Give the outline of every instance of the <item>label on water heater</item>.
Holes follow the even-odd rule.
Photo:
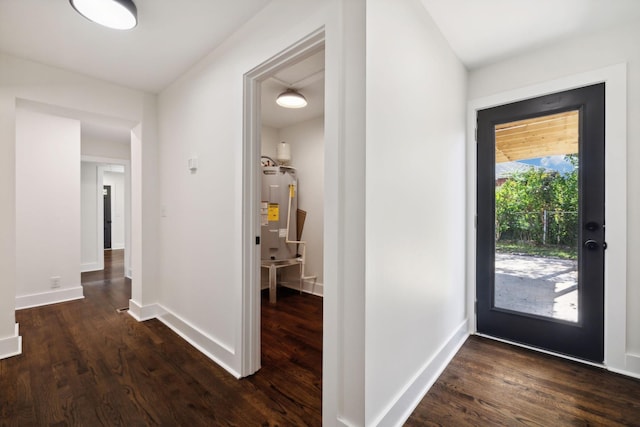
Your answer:
[[[284,229],[279,229],[279,237],[282,238],[286,238],[286,234],[287,230],[286,228]]]
[[[275,203],[270,203],[268,206],[268,221],[272,222],[276,222],[279,221],[279,204]]]
[[[261,226],[265,226],[268,225],[268,202],[261,202],[260,214],[261,222]]]

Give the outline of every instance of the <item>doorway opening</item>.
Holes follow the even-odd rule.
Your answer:
[[[104,236],[103,234],[104,249],[111,249],[112,243],[112,229],[111,204],[112,198],[110,185],[103,185],[103,220]]]
[[[244,234],[243,257],[243,302],[244,310],[242,334],[243,347],[242,368],[243,377],[254,373],[262,367],[262,337],[267,338],[263,323],[267,326],[274,317],[264,317],[284,307],[290,296],[312,298],[319,301],[315,328],[320,330],[314,345],[319,351],[316,357],[311,356],[308,361],[317,360],[310,372],[321,382],[322,353],[322,301],[323,254],[324,136],[324,32],[320,30],[245,75],[245,142],[244,167],[246,179],[244,183],[243,230]],[[278,106],[275,101],[278,95],[288,89],[295,89],[308,99],[308,107],[299,109],[288,109]],[[283,178],[287,183],[266,183],[263,192],[263,176]],[[272,363],[270,356],[264,355],[265,363]],[[317,399],[321,399],[321,391],[317,389]],[[279,328],[288,326],[280,323]]]
[[[103,158],[83,155],[81,165],[81,269],[82,273],[101,271],[105,269],[105,258],[110,257],[109,251],[121,251],[124,276],[131,278],[131,253],[130,249],[131,221],[130,161],[125,159]]]
[[[324,205],[324,48],[311,55],[276,72],[261,83],[261,120],[260,161],[257,166],[260,171],[260,230],[261,348],[262,365],[269,368],[277,367],[303,378],[308,377],[315,386],[300,388],[298,398],[307,401],[321,402],[322,360],[323,219]],[[275,102],[279,95],[292,87],[305,97],[308,106],[299,109],[283,108]]]
[[[604,332],[605,176],[604,160],[605,146],[605,99],[604,84],[597,84],[478,111],[477,218],[476,257],[477,328],[480,333],[599,363],[604,361]]]

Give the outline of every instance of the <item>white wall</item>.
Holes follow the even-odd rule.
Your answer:
[[[62,300],[82,297],[79,263],[80,257],[80,245],[67,244],[71,242],[80,242],[80,121],[30,111],[19,107],[16,112],[16,268],[16,307],[21,308]],[[51,277],[57,277],[60,283],[54,288]]]
[[[98,173],[98,164],[90,162],[81,162],[81,272],[100,270],[104,269],[103,260],[103,256],[99,242],[102,240],[102,235],[99,231],[102,226],[99,220],[99,202]]]
[[[153,149],[155,143],[155,96],[126,88],[78,74],[0,53],[0,133],[0,269],[3,273],[0,288],[0,358],[20,352],[20,338],[15,322],[16,273],[17,269],[16,248],[16,173],[23,173],[16,170],[16,108],[18,102],[36,103],[48,106],[49,110],[55,110],[68,117],[76,115],[80,117],[85,114],[108,117],[121,123],[128,123],[132,127],[141,122],[148,129],[140,143],[146,148],[145,162],[158,164]],[[145,229],[139,228],[133,234],[145,234],[145,246],[158,247],[155,217],[159,211],[157,200],[157,176],[152,168],[146,168],[146,174],[136,175],[138,192],[131,197],[140,200],[143,188],[146,198],[137,205],[134,216],[148,218]],[[150,251],[145,255],[148,262],[143,268],[148,270],[152,280],[157,262],[154,251]],[[141,294],[145,285],[142,279],[142,271],[138,271],[140,276],[133,281],[133,289]],[[80,161],[77,157],[76,171],[77,201],[80,193]],[[132,163],[132,170],[141,170],[140,164]],[[78,272],[81,259],[79,253],[75,263]],[[149,288],[155,287],[155,281],[149,280]],[[81,243],[79,236],[76,241],[79,249]],[[55,186],[55,182],[49,182],[49,186]],[[81,224],[78,218],[77,224],[78,230]]]
[[[116,142],[108,141],[101,138],[97,138],[94,136],[87,136],[83,135],[81,145],[81,154],[84,156],[100,157],[105,158],[130,160],[131,150],[130,145]]]
[[[321,296],[323,287],[324,191],[324,117],[319,117],[277,130],[266,127],[262,127],[262,154],[267,155],[275,159],[277,145],[282,141],[286,141],[291,147],[291,166],[296,168],[299,190],[298,208],[307,212],[302,239],[307,242],[305,270],[305,276],[316,276],[316,280],[310,279],[305,281],[304,290]],[[284,272],[289,275],[285,278],[291,282],[294,277],[294,268]]]
[[[265,9],[228,42],[210,54],[208,58],[160,94],[159,105],[161,148],[162,203],[166,216],[162,220],[162,259],[167,260],[161,272],[161,305],[171,313],[211,337],[212,351],[219,362],[235,372],[239,371],[237,332],[241,305],[241,274],[242,162],[242,75],[322,24],[322,7],[315,6],[313,2],[276,1]],[[197,173],[191,173],[187,166],[187,159],[194,154],[200,159]],[[297,25],[280,27],[283,10],[288,17],[300,17]]]
[[[125,245],[125,194],[126,190],[125,183],[125,176],[124,172],[117,172],[105,170],[103,177],[103,186],[107,185],[111,186],[111,211],[112,225],[111,229],[112,233],[112,249],[124,249]]]
[[[453,53],[419,0],[386,1],[370,0],[367,4],[367,50],[366,237],[366,425],[397,425],[405,419],[467,336],[465,305],[465,150],[466,70]]]
[[[363,225],[363,206],[360,199],[345,198],[346,193],[358,187],[361,195],[364,170],[360,165],[346,171],[342,157],[345,152],[363,161],[363,91],[364,50],[350,56],[352,46],[362,47],[363,1],[328,0],[324,1],[277,0],[271,2],[234,35],[159,95],[161,203],[164,214],[160,227],[161,261],[159,304],[160,318],[233,373],[240,374],[244,352],[242,329],[243,324],[242,217],[244,171],[243,166],[243,75],[323,26],[326,32],[326,70],[327,98],[325,154],[335,161],[332,166],[333,176],[325,178],[325,318],[324,339],[326,355],[323,367],[323,421],[331,426],[341,420],[363,421],[362,340],[347,337],[362,337],[363,266],[356,262],[345,264],[346,250],[364,245],[358,227]],[[195,153],[199,159],[199,169],[193,174],[187,169],[187,159]],[[347,282],[350,288],[347,299],[337,300]],[[355,113],[357,124],[344,119]],[[340,233],[346,217],[348,232]]]
[[[626,242],[621,245],[610,244],[606,255],[609,263],[617,252],[623,257],[626,249],[626,272],[626,307],[622,303],[606,309],[606,323],[626,308],[626,321],[623,318],[621,327],[612,330],[607,326],[605,353],[610,367],[640,377],[640,266],[636,261],[640,256],[640,225],[634,220],[640,216],[640,169],[634,166],[640,162],[640,122],[636,119],[640,114],[640,50],[637,45],[640,38],[640,27],[639,22],[600,33],[555,43],[537,51],[526,53],[508,60],[473,71],[469,75],[469,99],[474,100],[547,82],[621,63],[626,63],[627,75],[627,128],[627,144],[618,137],[608,142],[608,146],[617,144],[626,149],[627,181],[623,177],[612,189],[627,187],[626,200],[626,224],[614,223],[608,218],[608,236],[611,236],[612,227],[621,228],[621,234],[626,237]],[[604,284],[609,290],[618,287],[618,283],[609,281]],[[621,348],[611,348],[610,340],[621,341]],[[608,294],[607,301],[621,296]],[[607,178],[615,167],[606,170]],[[624,282],[620,293],[625,291]],[[624,94],[620,101],[624,105]]]
[[[275,160],[277,152],[277,145],[280,141],[279,140],[279,131],[278,129],[263,125],[261,129],[261,155],[265,155]]]

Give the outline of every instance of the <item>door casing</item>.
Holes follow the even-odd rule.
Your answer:
[[[259,165],[260,161],[261,122],[260,117],[260,86],[263,81],[277,72],[325,47],[325,30],[321,29],[309,35],[276,56],[259,65],[244,75],[244,116],[243,169],[244,173],[243,186],[242,253],[242,304],[243,310],[240,338],[242,348],[240,377],[252,375],[261,368],[260,311],[260,247],[258,243],[260,234],[260,220],[259,213],[261,186]]]
[[[603,296],[604,238],[604,151],[606,144],[604,133],[605,108],[604,104],[605,84],[601,83],[502,105],[477,112],[478,118],[477,142],[478,152],[478,196],[477,203],[478,215],[476,248],[483,248],[477,254],[478,260],[476,286],[477,298],[476,321],[481,324],[483,333],[548,349],[599,363],[604,360],[604,305]],[[579,309],[580,315],[576,323],[494,307],[495,277],[494,211],[495,173],[495,126],[504,123],[578,109],[580,116],[580,161],[579,188],[580,194],[578,228]],[[598,247],[592,250],[582,248],[582,240],[596,239]],[[588,222],[595,222],[599,227],[595,230],[588,230],[583,226]],[[481,279],[484,285],[477,285]]]
[[[626,225],[627,221],[626,174],[626,135],[627,109],[626,105],[627,89],[626,64],[623,63],[568,76],[475,99],[469,101],[467,113],[467,212],[466,233],[467,309],[470,333],[476,334],[475,305],[476,285],[475,276],[476,266],[475,225],[476,199],[476,145],[475,138],[476,114],[478,110],[580,87],[604,82],[606,86],[605,103],[607,113],[605,119],[605,137],[607,141],[605,156],[606,180],[605,212],[607,219],[607,256],[605,262],[605,349],[604,366],[613,371],[630,374],[626,361],[634,356],[626,353],[626,287],[627,247]],[[560,355],[559,356],[587,363],[582,360]]]

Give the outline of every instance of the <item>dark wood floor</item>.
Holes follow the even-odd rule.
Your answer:
[[[130,296],[130,282],[123,277],[122,251],[110,251],[104,272],[83,273],[84,300],[18,311],[16,315],[23,341],[23,355],[0,360],[0,426],[63,426],[68,425],[101,426],[143,426],[147,425],[188,426],[321,425],[322,299],[280,289],[276,306],[269,306],[266,294],[263,298],[263,368],[255,375],[239,381],[216,365],[157,320],[140,323],[116,309],[127,307]]]
[[[105,272],[83,273],[84,300],[18,311],[16,315],[24,345],[24,354],[0,361],[0,426],[112,426],[123,425],[210,426],[229,425],[242,426],[273,425],[288,426],[321,425],[322,299],[280,288],[277,305],[271,307],[263,294],[263,368],[254,376],[239,381],[216,365],[158,321],[137,322],[127,314],[116,311],[128,305],[131,284],[123,276],[122,252],[110,251]],[[410,426],[574,426],[640,426],[640,381],[617,375],[595,368],[477,337],[470,337],[406,423]]]
[[[516,347],[477,336],[471,336],[421,402],[407,422],[407,426],[631,426],[640,426],[640,381],[605,371],[601,369]]]

